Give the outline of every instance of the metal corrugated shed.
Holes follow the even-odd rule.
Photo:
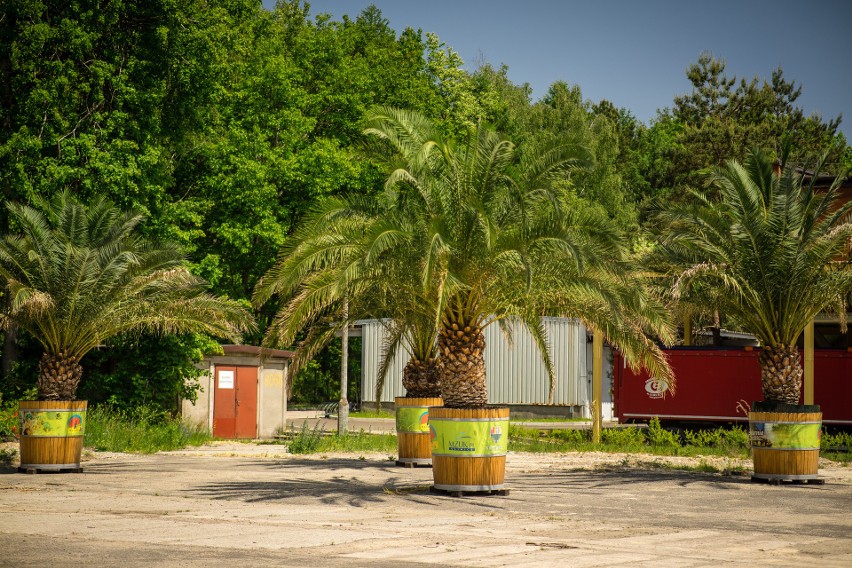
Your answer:
[[[486,327],[485,333],[485,359],[489,404],[547,404],[549,384],[543,361],[529,332],[520,325],[511,325],[514,346],[510,346],[497,324]],[[587,336],[585,327],[575,319],[547,317],[543,319],[557,380],[554,403],[558,405],[581,406],[588,404],[588,389],[586,357]],[[384,335],[383,323],[374,320],[359,322],[363,334],[362,361],[362,399],[374,402],[377,372],[381,358]],[[382,394],[381,402],[393,402],[395,396],[403,396],[402,372],[410,354],[406,352],[396,355]]]

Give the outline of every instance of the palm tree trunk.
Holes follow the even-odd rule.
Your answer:
[[[64,350],[57,354],[45,352],[39,364],[37,384],[39,400],[75,400],[76,392],[82,376],[82,368],[77,357],[69,354]]]
[[[764,346],[760,354],[759,361],[761,372],[762,389],[764,400],[797,405],[800,403],[800,397],[803,373],[799,351],[795,345],[787,346],[782,344],[774,346]]]
[[[406,396],[420,398],[441,397],[441,384],[437,358],[429,359],[424,362],[412,357],[404,368],[402,382],[406,392]]]
[[[483,330],[474,324],[453,323],[448,327],[442,327],[439,333],[438,344],[441,356],[439,360],[440,377],[445,407],[458,408],[469,408],[482,407],[487,404],[487,394],[484,355],[485,340]]]

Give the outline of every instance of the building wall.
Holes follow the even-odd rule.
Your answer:
[[[496,324],[485,329],[485,361],[489,404],[538,405],[547,403],[549,388],[548,376],[542,359],[529,332],[517,325],[512,326],[512,346]],[[554,401],[556,405],[582,407],[587,405],[589,388],[586,355],[587,334],[584,327],[577,319],[543,318],[557,381]],[[384,329],[380,321],[361,321],[363,337],[362,364],[362,397],[365,402],[374,402],[377,373],[381,359]],[[393,402],[395,396],[405,396],[402,384],[402,372],[409,356],[408,352],[401,352],[395,357],[381,397],[381,402]]]
[[[200,379],[201,387],[195,404],[188,400],[182,401],[182,417],[188,422],[205,425],[208,430],[212,432],[214,407],[214,380],[217,366],[251,366],[258,367],[258,383],[257,426],[259,438],[270,438],[279,427],[283,429],[286,423],[287,400],[286,389],[288,364],[286,360],[276,359],[262,359],[255,356],[236,355],[238,356],[215,356],[207,358],[198,366],[207,371],[208,375]]]

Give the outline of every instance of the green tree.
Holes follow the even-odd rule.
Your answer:
[[[674,98],[673,116],[684,125],[684,143],[691,149],[686,158],[692,160],[688,169],[694,176],[700,168],[722,165],[728,159],[742,159],[754,145],[771,148],[780,155],[782,136],[792,136],[796,143],[790,158],[798,163],[814,163],[835,138],[840,118],[824,122],[820,116],[805,117],[803,111],[794,104],[801,95],[801,87],[785,79],[781,68],[774,70],[769,81],[761,81],[756,77],[749,81],[725,75],[726,62],[704,52],[688,70],[687,75],[693,87],[692,93]],[[831,148],[828,160],[834,168],[842,148]]]
[[[189,273],[177,248],[167,243],[154,243],[140,236],[138,228],[144,216],[134,212],[123,212],[104,199],[94,199],[86,207],[66,192],[61,192],[50,203],[43,203],[44,213],[27,205],[9,204],[9,213],[21,232],[5,236],[0,243],[0,276],[11,299],[11,309],[2,315],[3,324],[12,321],[35,337],[43,346],[44,354],[39,365],[37,385],[40,399],[74,399],[82,375],[81,358],[106,340],[121,333],[145,330],[169,333],[198,331],[233,338],[253,325],[250,314],[236,302],[204,293],[203,281]]]
[[[579,86],[570,86],[563,82],[552,84],[546,96],[532,107],[529,115],[525,138],[519,145],[519,151],[522,155],[529,146],[534,152],[537,145],[556,139],[585,148],[589,155],[589,166],[573,172],[563,182],[585,206],[597,208],[625,229],[635,225],[637,217],[635,205],[625,184],[619,164],[620,143],[618,122],[605,112],[595,112],[589,104],[583,100]]]
[[[751,151],[743,165],[733,160],[714,170],[709,180],[720,194],[717,200],[693,192],[697,204],[663,213],[662,219],[666,228],[661,237],[662,254],[677,268],[675,288],[676,295],[698,286],[717,291],[715,297],[721,311],[734,318],[748,331],[756,335],[764,346],[759,358],[764,400],[795,404],[799,403],[802,373],[796,341],[808,321],[820,312],[829,309],[845,314],[852,283],[852,267],[848,260],[849,245],[852,241],[852,202],[840,203],[837,198],[842,177],[838,177],[827,192],[814,189],[815,176],[807,178],[787,163],[789,144],[781,151],[783,173],[774,173],[772,157],[759,150]]]

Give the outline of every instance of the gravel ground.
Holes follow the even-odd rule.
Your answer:
[[[679,458],[597,453],[536,454],[512,453],[507,457],[508,496],[468,496],[460,498],[430,494],[430,468],[402,469],[381,454],[289,455],[281,445],[217,443],[202,448],[151,455],[88,453],[82,474],[21,474],[11,467],[0,468],[0,566],[75,564],[107,566],[372,566],[572,566],[852,566],[852,468],[824,461],[820,469],[826,485],[769,485],[752,483],[740,470],[750,463],[716,458]],[[733,472],[727,475],[673,469],[699,466],[703,462]]]

